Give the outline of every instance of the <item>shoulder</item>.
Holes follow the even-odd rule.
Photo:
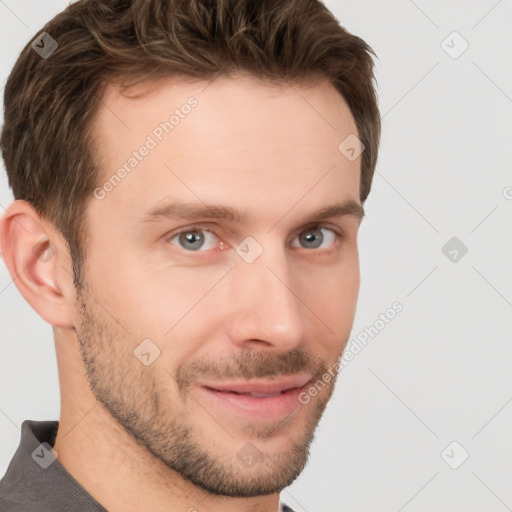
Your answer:
[[[16,501],[12,501],[10,498],[0,495],[0,510],[3,512],[41,512],[41,504],[33,504],[21,503]]]

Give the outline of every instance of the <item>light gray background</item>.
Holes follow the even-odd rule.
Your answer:
[[[374,323],[397,300],[404,310],[374,336],[341,373],[338,387],[319,426],[308,465],[300,477],[280,496],[299,512],[380,511],[501,512],[512,508],[512,353],[511,334],[512,290],[512,178],[512,0],[389,1],[331,0],[326,3],[346,28],[366,40],[378,54],[377,73],[384,132],[377,170],[360,233],[361,289],[352,338]],[[0,266],[0,476],[19,443],[19,427],[24,419],[59,419],[59,392],[52,331],[24,301],[2,262]],[[3,84],[22,46],[37,34],[43,23],[68,4],[63,0],[0,0],[1,80]],[[454,263],[440,250],[454,235],[468,247],[468,253]],[[3,170],[0,185],[0,213],[12,199]],[[470,47],[456,59],[449,56],[462,48],[463,41],[451,32],[457,31]],[[466,450],[470,457],[457,469],[450,468],[445,459],[454,465]],[[459,443],[442,458],[441,453],[453,440]]]

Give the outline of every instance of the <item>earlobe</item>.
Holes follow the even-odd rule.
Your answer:
[[[15,285],[23,296],[36,312],[46,321],[56,327],[73,328],[72,313],[72,302],[73,298],[69,291],[73,289],[71,276],[69,283],[61,281],[69,274],[58,272],[58,265],[68,265],[69,256],[65,245],[59,238],[57,231],[46,220],[42,218],[28,202],[21,200],[15,200],[9,207],[0,222],[0,238],[3,258]]]

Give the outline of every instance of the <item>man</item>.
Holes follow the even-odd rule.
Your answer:
[[[22,52],[5,87],[5,121],[0,145],[15,199],[1,220],[2,255],[19,291],[39,315],[53,326],[61,392],[60,421],[24,421],[19,446],[0,485],[0,510],[7,511],[266,511],[290,510],[278,496],[304,469],[316,427],[333,392],[342,353],[351,331],[359,288],[358,231],[375,169],[380,130],[370,48],[361,39],[346,32],[321,2],[314,0],[171,0],[85,0],[74,3],[50,21]]]

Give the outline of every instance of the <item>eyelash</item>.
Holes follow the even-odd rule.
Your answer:
[[[313,251],[315,250],[320,251],[325,254],[334,250],[340,241],[344,238],[344,234],[339,228],[335,229],[331,225],[319,223],[321,224],[314,224],[307,226],[302,230],[298,232],[294,239],[302,233],[309,230],[318,229],[326,229],[334,233],[336,239],[332,244],[332,245],[325,249],[313,249],[301,248],[307,251]],[[173,232],[165,236],[166,241],[169,242],[181,234],[197,231],[204,231],[213,234],[216,238],[220,240],[214,231],[202,225],[192,225]],[[206,253],[211,250],[206,250],[188,251],[182,247],[176,246],[179,248],[188,253]]]

